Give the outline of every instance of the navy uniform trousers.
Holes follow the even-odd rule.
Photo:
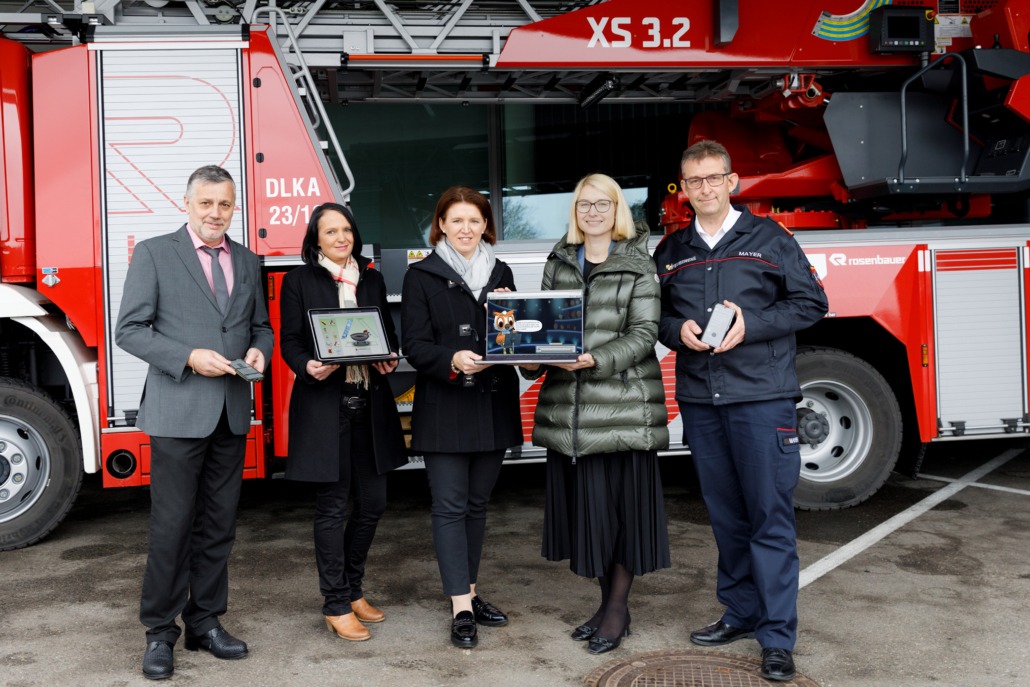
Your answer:
[[[796,639],[799,562],[792,494],[800,476],[800,447],[797,439],[795,405],[789,398],[718,406],[680,403],[685,439],[691,450],[719,552],[717,598],[726,608],[722,621],[737,628],[754,629],[756,638],[763,648],[778,648],[793,651]]]

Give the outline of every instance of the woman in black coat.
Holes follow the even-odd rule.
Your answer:
[[[507,616],[475,593],[485,531],[487,505],[507,448],[523,444],[517,377],[512,367],[475,365],[484,356],[487,333],[484,303],[490,291],[515,289],[511,268],[495,258],[491,246],[496,240],[488,201],[474,189],[458,186],[446,191],[437,204],[430,240],[435,250],[429,257],[412,265],[405,276],[402,298],[403,350],[417,372],[412,422],[412,449],[424,456],[432,497],[433,537],[444,590],[452,602],[451,641],[458,647],[475,647],[478,641],[477,624],[499,627],[508,623]]]
[[[285,275],[281,292],[281,331],[280,354],[296,375],[290,401],[287,479],[315,483],[314,541],[320,586],[324,599],[323,614],[329,629],[346,640],[361,641],[372,636],[362,622],[380,622],[385,615],[366,601],[361,587],[365,563],[379,519],[386,508],[386,472],[408,462],[394,399],[385,376],[397,366],[397,360],[343,366],[318,362],[307,313],[310,309],[375,306],[381,310],[391,351],[397,352],[397,337],[388,310],[384,279],[360,254],[362,244],[355,219],[348,207],[328,202],[314,209],[301,247],[304,264]],[[350,519],[346,518],[348,496],[354,499]]]

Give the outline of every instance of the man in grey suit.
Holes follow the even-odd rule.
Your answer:
[[[116,344],[149,364],[136,425],[151,436],[151,509],[148,558],[142,589],[140,620],[147,628],[147,646],[143,661],[143,675],[154,680],[170,677],[174,670],[173,647],[181,632],[174,619],[181,613],[189,650],[205,649],[218,658],[231,659],[247,656],[247,644],[224,631],[218,618],[226,612],[228,596],[228,559],[233,545],[247,434],[251,426],[251,385],[236,374],[230,362],[240,358],[262,372],[274,346],[257,256],[226,236],[235,206],[235,185],[230,174],[220,167],[206,165],[189,177],[185,198],[188,220],[178,231],[141,242],[135,247],[126,278],[116,333]]]

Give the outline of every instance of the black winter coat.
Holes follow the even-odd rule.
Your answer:
[[[456,272],[434,253],[409,268],[404,280],[402,299],[402,324],[403,352],[417,372],[412,422],[412,450],[423,453],[464,453],[505,449],[523,444],[518,377],[511,366],[491,366],[473,375],[470,386],[462,373],[452,377],[451,360],[458,350],[470,350],[484,355],[487,334],[484,304],[489,291],[505,287],[514,290],[514,280],[510,267],[498,260],[478,300]]]
[[[290,399],[289,414],[288,457],[286,468],[286,479],[317,482],[334,482],[339,480],[339,406],[346,375],[343,366],[321,382],[306,373],[307,362],[316,358],[314,339],[307,321],[307,310],[317,308],[339,308],[338,288],[327,270],[316,264],[305,264],[294,269],[284,277],[281,292],[281,338],[279,351],[283,359],[296,375]],[[388,381],[370,365],[370,413],[376,465],[380,474],[407,463],[407,455],[395,402]],[[362,307],[378,307],[382,313],[391,350],[398,350],[398,341],[388,309],[384,279],[379,272],[368,267],[369,261],[359,256],[360,277],[356,290],[357,304]]]

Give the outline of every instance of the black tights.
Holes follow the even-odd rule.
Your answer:
[[[621,636],[629,624],[628,598],[634,577],[632,573],[623,566],[613,562],[608,567],[604,576],[598,578],[601,590],[601,603],[597,611],[586,623],[589,627],[598,627],[595,636],[613,640]]]

